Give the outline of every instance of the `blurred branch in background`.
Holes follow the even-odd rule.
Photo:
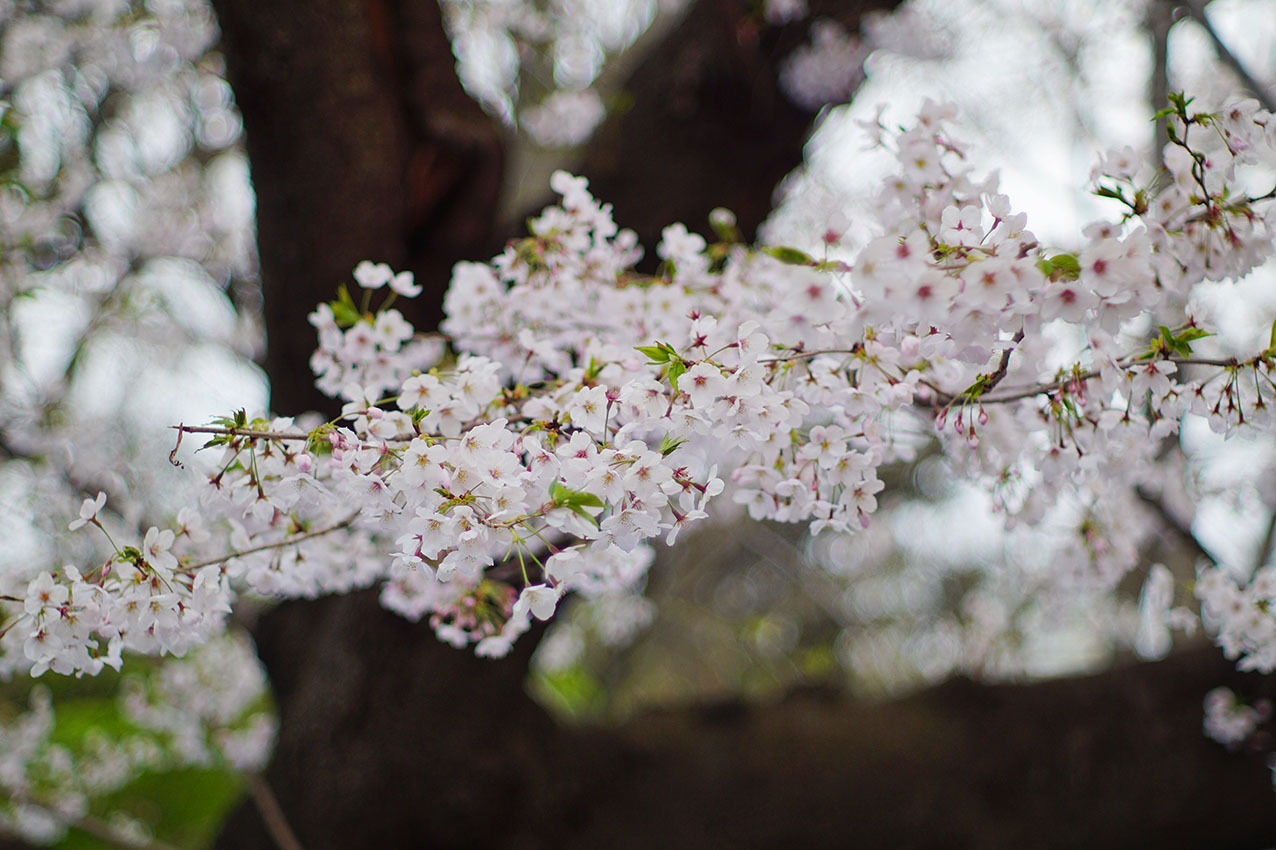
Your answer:
[[[1271,86],[1256,79],[1228,46],[1211,23],[1206,13],[1206,4],[1198,0],[1180,0],[1169,5],[1184,10],[1195,22],[1201,26],[1209,37],[1223,63],[1234,72],[1250,92],[1262,105],[1265,110],[1276,111],[1276,98],[1273,98]]]

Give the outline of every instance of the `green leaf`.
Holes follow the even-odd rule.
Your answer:
[[[1136,192],[1132,210],[1135,215],[1142,215],[1148,212],[1149,206],[1149,200],[1147,191],[1139,188]]]
[[[1125,203],[1126,199],[1123,192],[1119,189],[1101,185],[1093,191],[1093,194],[1100,197],[1108,197]]]
[[[327,435],[336,427],[330,423],[324,423],[309,432],[305,446],[307,453],[317,456],[331,453],[332,445],[327,439]]]
[[[555,505],[565,507],[595,507],[600,509],[605,507],[605,503],[597,496],[588,492],[572,490],[556,480],[551,484],[550,493]]]
[[[671,385],[676,394],[678,390],[678,380],[687,370],[685,363],[680,357],[674,357],[669,363],[667,371]]]
[[[667,433],[662,439],[659,448],[660,453],[666,457],[674,452],[687,441],[684,439],[673,439]]]
[[[638,346],[634,349],[648,357],[652,364],[662,364],[668,362],[670,355],[663,344],[654,346]]]
[[[1191,343],[1196,340],[1213,335],[1208,332],[1196,327],[1188,327],[1176,332],[1166,326],[1158,326],[1159,338],[1155,340],[1150,348],[1151,355],[1155,355],[1158,351],[1167,352],[1171,351],[1183,357],[1190,357],[1192,353]]]
[[[811,256],[795,248],[779,246],[762,248],[763,252],[785,264],[812,266],[817,263]]]
[[[1269,351],[1276,351],[1276,321],[1273,321],[1273,323],[1269,343]]]
[[[1068,280],[1075,280],[1079,278],[1080,272],[1080,266],[1076,256],[1069,254],[1059,254],[1050,258],[1049,263],[1061,278]]]
[[[958,398],[964,398],[972,401],[976,400],[985,392],[988,383],[990,379],[990,375],[980,374],[971,385],[958,395]]]
[[[334,315],[335,320],[340,327],[349,327],[358,323],[361,317],[359,309],[355,304],[345,284],[341,284],[338,288],[338,295],[337,299],[329,303]]]
[[[1189,327],[1180,332],[1176,338],[1189,342],[1214,335],[1198,327]]]
[[[605,505],[601,499],[593,494],[587,492],[571,490],[560,483],[556,481],[551,484],[550,493],[554,506],[568,509],[597,526],[597,514],[601,512]]]

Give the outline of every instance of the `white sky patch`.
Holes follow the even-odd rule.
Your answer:
[[[977,564],[998,556],[1004,537],[1004,519],[993,512],[987,492],[964,483],[955,483],[951,494],[943,501],[932,503],[913,501],[901,505],[890,513],[890,522],[898,544],[917,558],[954,566]]]

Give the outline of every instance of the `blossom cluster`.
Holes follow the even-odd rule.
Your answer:
[[[20,620],[26,634],[21,646],[34,676],[50,669],[57,673],[99,673],[106,665],[119,671],[123,649],[147,654],[170,653],[179,655],[225,629],[224,617],[230,611],[228,580],[216,565],[181,568],[172,550],[180,532],[151,526],[139,548],[127,547],[85,575],[74,565],[64,565],[56,580],[48,570],[28,582]],[[209,536],[195,512],[185,508],[177,520],[182,537],[195,541],[206,540]],[[106,496],[101,492],[96,499],[86,500],[71,530],[89,523],[102,527],[98,515],[105,505]]]
[[[196,766],[258,770],[263,766],[274,740],[274,720],[265,709],[265,676],[250,642],[240,634],[222,633],[184,659],[168,659],[148,681],[143,677],[129,676],[118,706],[121,729],[111,736],[97,730],[75,745],[58,739],[54,704],[46,688],[33,690],[28,711],[0,722],[0,829],[37,844],[50,844],[62,839],[70,826],[85,826],[87,818],[119,845],[146,844],[146,825],[121,810],[102,818],[94,816],[114,793],[144,773]]]
[[[856,35],[849,33],[837,22],[827,19],[821,19],[812,23],[810,30],[810,43],[800,47],[787,57],[781,69],[779,81],[783,91],[795,103],[813,113],[828,104],[840,103],[847,100],[864,79],[863,64],[870,50]]]
[[[597,92],[591,89],[577,90],[560,90],[553,92],[538,104],[525,110],[520,119],[523,128],[535,142],[543,147],[570,147],[582,144],[589,138],[605,116],[605,108]]]
[[[317,329],[319,346],[311,357],[311,367],[316,377],[316,386],[326,394],[354,398],[350,394],[365,390],[377,393],[396,387],[415,369],[427,367],[438,361],[442,345],[435,340],[415,337],[413,329],[400,312],[385,305],[378,311],[375,323],[352,321],[360,312],[344,288],[341,298],[331,304],[322,304],[310,317],[310,323]],[[387,265],[363,261],[354,271],[354,279],[367,294],[387,286],[395,296],[416,297],[423,288],[415,283],[411,272],[393,273]],[[338,314],[342,317],[345,328],[337,321]]]
[[[187,527],[153,531],[90,573],[70,567],[32,582],[12,631],[33,671],[95,672],[125,649],[179,652],[211,635],[239,590],[280,597],[340,592],[381,582],[383,604],[413,619],[427,618],[442,639],[501,655],[534,618],[549,618],[563,594],[611,595],[640,588],[654,540],[671,543],[726,490],[754,516],[852,534],[870,524],[883,484],[878,471],[937,436],[951,466],[987,488],[1010,522],[1051,528],[1065,539],[1056,570],[1071,579],[1110,588],[1138,563],[1141,488],[1164,488],[1152,459],[1186,414],[1200,415],[1221,433],[1269,428],[1276,346],[1244,358],[1202,358],[1192,349],[1210,333],[1191,311],[1190,291],[1198,281],[1237,278],[1271,254],[1271,196],[1240,192],[1241,169],[1276,163],[1273,116],[1245,102],[1218,113],[1193,113],[1181,97],[1171,109],[1170,186],[1155,193],[1126,152],[1105,155],[1095,175],[1097,191],[1120,204],[1121,220],[1090,225],[1074,253],[1044,249],[992,178],[970,173],[948,108],[928,103],[911,129],[869,128],[900,167],[876,198],[877,237],[850,260],[743,243],[728,212],[714,213],[715,243],[674,224],[661,235],[656,274],[635,270],[642,250],[580,178],[557,172],[551,186],[562,197],[490,263],[459,263],[445,300],[447,352],[372,294],[411,297],[418,289],[410,277],[367,262],[355,270],[359,301],[346,290],[311,316],[321,338],[315,365],[321,389],[345,401],[340,417],[324,424],[230,416],[202,429],[221,457],[207,477],[205,510],[228,523],[231,552],[213,553]],[[1075,354],[1059,357],[1060,338],[1076,340]],[[81,519],[101,527],[93,501]]]
[[[1234,692],[1224,686],[1211,690],[1206,696],[1204,702],[1204,733],[1210,738],[1231,748],[1235,748],[1250,738],[1263,722],[1271,718],[1272,707],[1266,699],[1253,706],[1240,701]]]

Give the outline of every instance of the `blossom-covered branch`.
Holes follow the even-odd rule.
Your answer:
[[[320,340],[312,362],[320,389],[343,400],[341,418],[313,428],[236,413],[207,426],[177,426],[179,434],[207,434],[211,464],[202,512],[230,530],[215,552],[200,521],[187,512],[172,529],[150,529],[140,547],[116,546],[96,501],[87,501],[78,523],[102,530],[115,552],[105,564],[82,573],[72,566],[32,581],[11,636],[33,671],[95,672],[128,649],[177,652],[216,633],[240,588],[276,596],[308,596],[381,583],[383,604],[413,619],[426,617],[442,639],[496,656],[569,591],[589,595],[635,592],[658,539],[671,543],[726,490],[756,518],[808,523],[813,531],[857,532],[870,524],[884,486],[879,468],[915,456],[921,439],[937,438],[951,468],[985,489],[1009,521],[1064,530],[1055,565],[1060,575],[1111,586],[1138,564],[1138,547],[1118,519],[1140,508],[1137,487],[1155,478],[1157,445],[1192,414],[1222,433],[1270,428],[1276,345],[1239,359],[1198,352],[1212,331],[1184,305],[1200,281],[1237,279],[1272,254],[1271,206],[1233,190],[1240,169],[1276,165],[1275,120],[1251,102],[1199,114],[1175,96],[1165,165],[1174,181],[1155,191],[1128,151],[1109,153],[1095,170],[1096,193],[1120,203],[1121,220],[1091,224],[1077,252],[1046,250],[991,179],[972,175],[947,108],[928,103],[911,129],[869,128],[900,168],[878,196],[875,237],[852,256],[818,258],[792,247],[743,245],[727,212],[716,213],[716,244],[675,225],[664,230],[657,275],[633,273],[642,250],[580,179],[559,171],[551,185],[562,197],[490,263],[459,263],[445,301],[444,337],[423,337],[390,304],[420,291],[410,274],[365,261],[354,271],[359,298],[344,287],[310,316]],[[1074,340],[1074,355],[1060,358],[1058,339]]]

